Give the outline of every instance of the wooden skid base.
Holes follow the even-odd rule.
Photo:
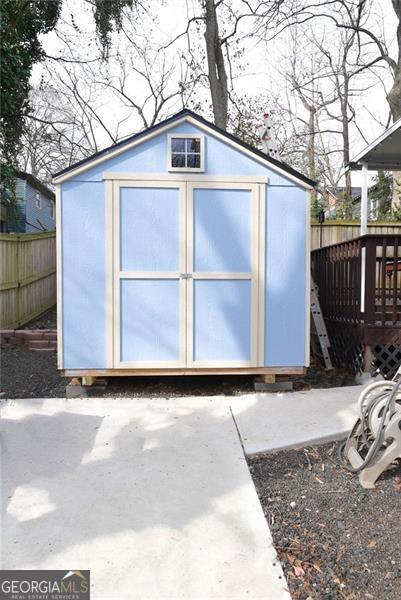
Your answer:
[[[165,369],[84,369],[80,370],[76,369],[68,369],[62,370],[62,374],[66,377],[92,377],[135,376],[148,376],[163,375],[167,376],[180,375],[186,376],[187,375],[303,375],[306,371],[305,367],[268,367],[246,368],[211,368]]]

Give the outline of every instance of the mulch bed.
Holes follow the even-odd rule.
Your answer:
[[[357,476],[348,472],[339,464],[337,456],[338,445],[333,443],[311,448],[284,451],[274,454],[267,454],[248,459],[248,463],[264,512],[272,533],[275,546],[286,576],[293,600],[321,599],[372,600],[401,600],[401,464],[388,471],[379,479],[376,490],[365,490],[360,486]]]

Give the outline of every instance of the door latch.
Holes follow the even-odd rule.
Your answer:
[[[180,276],[181,279],[192,279],[192,274],[185,273],[181,273]]]

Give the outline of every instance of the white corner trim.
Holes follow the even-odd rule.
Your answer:
[[[116,156],[177,126],[184,122],[187,122],[221,141],[253,159],[288,179],[295,182],[301,187],[305,189],[313,189],[313,187],[294,175],[291,174],[270,162],[266,159],[257,155],[240,144],[228,138],[223,134],[187,115],[147,134],[145,133],[140,137],[108,151],[74,168],[66,173],[53,178],[53,184],[61,183],[111,158]]]
[[[58,369],[64,369],[63,358],[63,324],[62,311],[63,307],[62,288],[62,220],[61,213],[62,209],[61,202],[61,194],[60,185],[56,185],[56,201],[55,205],[56,217],[56,287],[57,309],[57,363]]]
[[[311,193],[306,193],[306,231],[305,235],[306,259],[305,265],[306,273],[306,280],[305,284],[306,294],[305,327],[305,353],[304,366],[309,367],[310,365],[310,329],[311,307]]]

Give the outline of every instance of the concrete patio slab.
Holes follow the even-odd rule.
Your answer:
[[[2,415],[2,565],[2,569],[90,569],[93,600],[200,600],[289,599],[285,580],[274,550],[269,530],[244,458],[227,398],[202,398],[194,399],[66,399],[22,400],[3,402]],[[244,425],[253,423],[253,416],[247,423],[245,407],[238,409]],[[250,403],[249,410],[253,413],[256,407]]]
[[[305,444],[317,443],[345,438],[352,426],[356,418],[356,403],[363,386],[349,386],[340,388],[316,389],[301,392],[256,394],[236,397],[230,400],[231,408],[241,436],[245,451],[249,455],[300,446]]]

